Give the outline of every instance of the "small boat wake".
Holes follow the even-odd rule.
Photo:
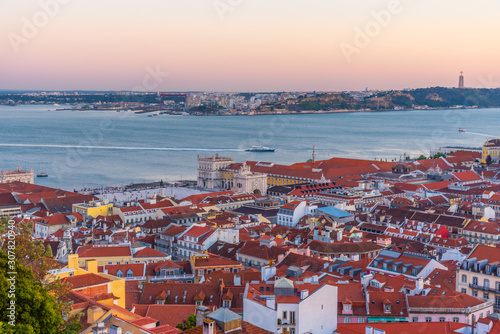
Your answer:
[[[493,138],[497,138],[498,136],[487,134],[479,133],[475,132],[467,131],[467,133],[476,135],[480,136]]]
[[[94,149],[117,150],[138,150],[161,151],[195,151],[218,152],[241,152],[245,151],[244,149],[222,148],[194,148],[172,147],[144,147],[110,146],[102,146],[80,145],[68,145],[46,144],[31,144],[9,143],[0,143],[0,147],[15,147],[38,148],[64,148],[87,149]]]

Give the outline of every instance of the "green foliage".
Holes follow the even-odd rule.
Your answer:
[[[358,110],[364,108],[374,108],[378,106],[375,97],[379,98],[380,104],[380,108],[387,108],[392,109],[396,106],[402,106],[410,109],[414,105],[426,105],[432,108],[447,108],[459,105],[467,106],[490,107],[500,107],[500,89],[466,89],[435,87],[431,88],[423,88],[406,91],[402,95],[400,91],[388,91],[380,92],[375,95],[363,98],[363,101],[357,101],[349,95],[344,93],[324,94],[319,94],[313,97],[308,97],[302,96],[298,97],[295,104],[286,105],[289,110],[294,107],[304,110],[334,110],[343,109]]]
[[[8,216],[4,218],[0,218],[0,234],[3,234],[7,232],[8,224],[9,219],[10,221],[10,217]]]
[[[195,314],[191,314],[186,321],[187,322],[180,323],[175,327],[179,329],[182,330],[186,330],[191,328],[196,327],[196,316]]]
[[[34,276],[32,270],[15,261],[13,271],[9,264],[7,254],[0,250],[0,307],[3,311],[0,315],[1,328],[0,333],[24,333],[28,334],[43,333],[41,334],[58,333],[63,320],[61,315],[58,311],[59,308],[56,300],[41,283],[34,280]],[[10,325],[8,315],[5,311],[11,302],[9,286],[7,279],[15,276],[15,327]],[[9,275],[6,273],[15,271],[17,275]]]
[[[81,327],[83,327],[79,321],[74,320],[67,325],[65,329],[59,332],[61,334],[78,334],[83,328]]]
[[[413,102],[409,96],[405,95],[394,95],[396,96],[392,96],[392,102],[394,105],[406,107],[411,107],[413,104]]]
[[[431,157],[433,159],[437,159],[441,157],[445,158],[446,156],[446,155],[442,153],[438,153]]]
[[[423,155],[421,155],[416,159],[419,160],[423,160],[427,159],[427,157]]]
[[[41,286],[43,290],[49,293],[55,300],[54,312],[60,315],[67,315],[71,310],[71,304],[67,301],[66,297],[70,290],[70,287],[59,280],[47,281],[46,278],[50,270],[58,267],[58,263],[53,258],[50,246],[46,248],[42,240],[32,240],[33,223],[22,223],[16,226],[15,251],[15,261],[22,267],[30,271],[33,283]],[[78,321],[77,317],[68,317],[60,322],[60,331],[65,329],[68,326],[75,326]],[[4,242],[0,244],[0,252],[8,255],[9,247],[9,242]]]

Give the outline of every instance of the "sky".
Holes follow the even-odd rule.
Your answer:
[[[500,19],[500,0],[484,0],[477,2],[458,0],[301,0],[54,0],[0,0],[0,89],[74,90],[219,91],[334,91],[373,89],[397,89],[442,86],[448,87],[457,86],[459,73],[463,70],[467,87],[500,87]]]

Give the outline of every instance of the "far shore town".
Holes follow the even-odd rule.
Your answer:
[[[231,333],[328,334],[429,333],[479,334],[500,333],[500,139],[489,139],[479,148],[444,147],[417,158],[404,157],[399,161],[366,160],[337,157],[326,160],[311,159],[289,165],[260,161],[235,161],[231,155],[193,156],[193,170],[197,162],[197,180],[166,184],[162,181],[154,184],[94,189],[64,190],[37,185],[34,170],[0,170],[0,216],[7,229],[2,229],[3,242],[9,240],[9,229],[16,229],[16,242],[43,245],[35,262],[27,264],[44,284],[64,283],[68,290],[63,295],[68,307],[64,318],[77,320],[81,333],[113,334],[124,333],[210,334]]]

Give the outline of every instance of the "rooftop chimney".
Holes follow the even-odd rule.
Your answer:
[[[111,325],[110,328],[109,334],[122,334],[122,330],[121,327],[115,325]]]
[[[275,308],[275,297],[273,294],[272,296],[268,296],[266,300],[266,306],[274,310]]]
[[[196,309],[196,326],[199,326],[203,324],[203,320],[207,317],[205,316],[209,313],[210,309],[204,306],[198,306]]]
[[[366,326],[365,330],[365,334],[373,334],[373,327],[370,326]]]
[[[204,319],[203,322],[203,334],[214,334],[215,330],[214,331],[215,322],[212,320],[208,319]]]

